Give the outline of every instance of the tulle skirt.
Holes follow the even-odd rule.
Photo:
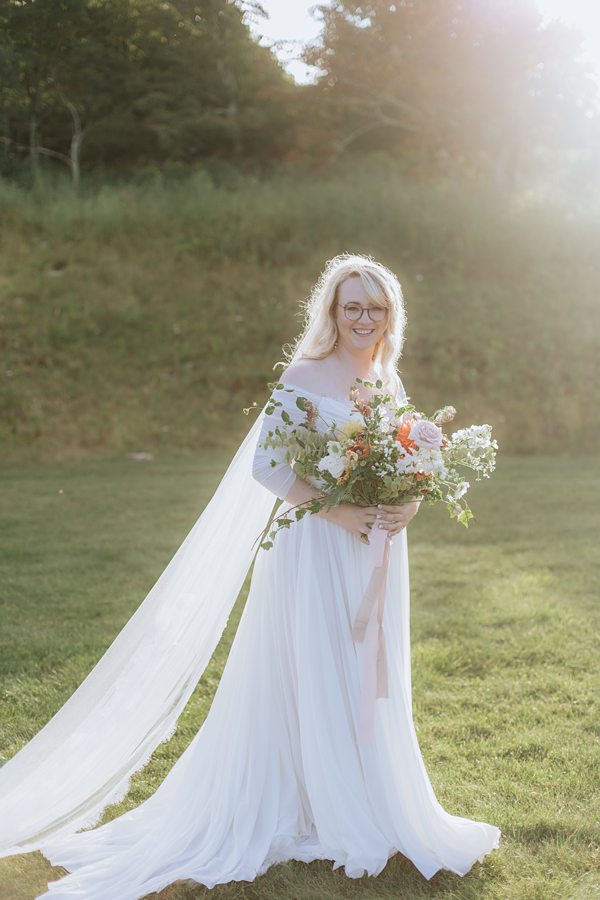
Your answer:
[[[447,813],[436,799],[423,762],[413,724],[410,669],[410,615],[406,528],[392,539],[383,623],[386,636],[389,696],[376,700],[372,736],[365,743],[357,738],[363,645],[353,642],[351,627],[369,577],[368,547],[346,529],[311,514],[277,535],[273,549],[258,551],[254,566],[249,593],[215,697],[204,723],[155,793],[138,807],[101,826],[44,845],[42,851],[52,864],[63,866],[71,873],[50,883],[44,897],[95,900],[136,900],[173,882],[188,879],[210,887],[220,883],[255,879],[276,862],[328,859],[352,878],[379,874],[392,854],[400,852],[428,879],[443,868],[462,876],[500,842],[499,827]]]

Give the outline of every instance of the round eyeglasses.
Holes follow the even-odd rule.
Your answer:
[[[361,318],[363,310],[367,310],[368,315],[371,321],[383,321],[387,313],[387,308],[383,307],[364,307],[358,303],[351,302],[346,304],[342,304],[338,303],[337,305],[343,307],[347,319],[355,321]]]

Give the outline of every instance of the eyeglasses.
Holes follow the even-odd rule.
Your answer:
[[[367,310],[368,315],[371,321],[383,321],[387,313],[387,308],[383,307],[364,307],[357,303],[352,302],[344,305],[339,303],[337,305],[343,307],[347,319],[355,321],[361,318],[363,310]]]

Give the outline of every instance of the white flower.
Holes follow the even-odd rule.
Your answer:
[[[460,429],[452,434],[451,439],[452,443],[456,445],[465,444],[470,450],[483,449],[491,445],[491,427],[488,423],[483,425],[473,425],[467,428]]]
[[[343,450],[341,442],[337,441],[328,441],[327,446],[328,454],[331,456],[336,455],[340,456],[343,454]]]
[[[456,487],[452,495],[454,500],[458,501],[466,492],[470,486],[470,482],[466,481],[461,481]]]
[[[346,466],[344,457],[330,454],[319,461],[318,468],[321,471],[328,471],[333,477],[338,478],[344,473]]]
[[[395,469],[397,473],[401,475],[406,473],[412,471],[411,460],[409,456],[398,458],[395,464]]]

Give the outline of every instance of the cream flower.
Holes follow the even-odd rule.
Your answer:
[[[360,422],[350,420],[338,429],[338,433],[341,439],[349,440],[354,438],[364,427]]]

